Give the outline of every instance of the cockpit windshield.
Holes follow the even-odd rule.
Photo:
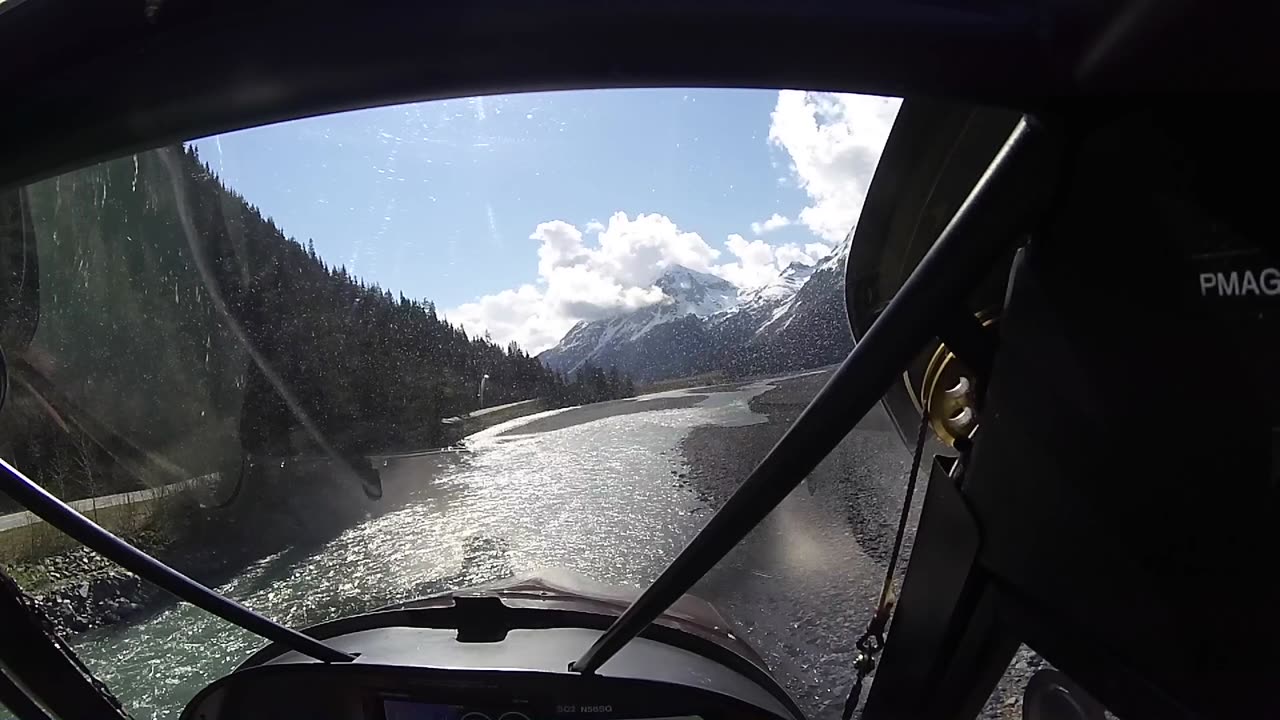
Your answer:
[[[389,107],[288,122],[162,147],[59,175],[0,196],[0,241],[10,285],[2,343],[11,384],[0,418],[0,454],[85,515],[201,582],[292,628],[437,593],[533,574],[636,589],[652,581],[778,439],[853,345],[843,299],[850,236],[899,105],[896,99],[799,91],[613,90],[490,96]],[[694,592],[717,606],[810,714],[835,715],[849,683],[851,644],[874,606],[910,458],[892,424],[877,410]],[[201,686],[236,667],[262,640],[183,603],[92,554],[0,496],[0,560],[134,718],[173,717]]]

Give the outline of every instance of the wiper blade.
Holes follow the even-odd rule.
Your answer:
[[[278,623],[220,594],[145,553],[90,520],[28,478],[4,459],[0,457],[0,491],[11,496],[31,512],[66,534],[124,568],[178,597],[258,636],[323,662],[351,662],[355,657]]]

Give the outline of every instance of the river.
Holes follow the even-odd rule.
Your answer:
[[[267,616],[296,627],[450,588],[463,587],[546,568],[566,568],[601,582],[639,587],[651,581],[708,519],[715,503],[693,483],[681,443],[695,428],[723,428],[726,457],[744,452],[732,445],[735,431],[768,423],[768,415],[751,410],[750,401],[780,383],[766,380],[729,387],[679,391],[520,418],[471,436],[467,453],[380,458],[384,485],[405,490],[408,499],[386,513],[374,514],[318,547],[280,552],[257,561],[217,589]],[[740,547],[701,583],[695,592],[717,604],[737,623],[808,712],[833,717],[848,687],[849,647],[871,607],[882,570],[862,549],[835,494],[803,485]],[[175,604],[142,620],[81,634],[71,641],[93,671],[138,719],[173,717],[200,687],[230,670],[263,642],[189,605]],[[860,432],[865,452],[883,459],[872,471],[890,486],[901,481],[903,455],[896,437],[885,424]]]

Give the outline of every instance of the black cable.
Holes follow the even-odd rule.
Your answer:
[[[842,720],[850,720],[857,706],[865,679],[876,667],[875,656],[884,648],[884,631],[891,616],[895,603],[891,596],[896,567],[904,541],[929,425],[928,411],[922,410],[921,420],[906,487],[897,530],[876,611],[864,632],[855,643],[858,653],[855,659],[855,680],[846,699],[842,713]]]
[[[904,499],[894,543],[888,564],[885,578],[879,602],[880,607],[884,607],[889,601],[896,567],[904,541],[913,497],[922,460],[924,446],[929,426],[929,420],[927,412],[922,412],[922,416],[908,479],[904,495]]]
[[[252,464],[250,454],[243,452],[241,454],[241,461],[236,478],[236,483],[230,496],[223,500],[212,503],[207,507],[216,510],[223,510],[229,508],[239,497],[244,486],[248,469]]]
[[[2,347],[0,347],[0,410],[2,410],[6,402],[9,391],[9,375],[7,359],[5,355]]]

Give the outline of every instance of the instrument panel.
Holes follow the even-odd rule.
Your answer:
[[[702,608],[690,597],[623,647],[593,674],[569,671],[570,663],[601,637],[616,617],[597,587],[595,596],[538,578],[524,578],[487,592],[427,598],[402,606],[331,621],[305,630],[309,635],[355,659],[348,662],[321,662],[282,645],[272,643],[252,655],[234,672],[209,684],[188,703],[180,720],[249,720],[287,717],[314,720],[777,720],[803,720],[803,713],[750,648],[725,628],[727,623],[709,606]]]
[[[250,720],[286,717],[305,717],[317,720],[675,720],[717,720],[728,717],[779,720],[777,715],[735,698],[712,691],[635,679],[505,670],[425,670],[417,668],[317,664],[282,665],[243,669],[215,683],[193,699],[182,716],[184,720]]]
[[[567,666],[601,631],[589,628],[511,629],[502,640],[461,640],[452,628],[371,627],[329,638],[329,644],[358,657],[350,663],[323,663],[286,651],[252,661],[202,690],[185,708],[181,720],[247,720],[304,717],[314,720],[684,720],[800,720],[800,715],[783,691],[755,665],[722,651],[718,658],[710,645],[702,647],[712,656],[652,638],[636,638],[593,675],[570,672]],[[421,614],[401,617],[421,619]]]

